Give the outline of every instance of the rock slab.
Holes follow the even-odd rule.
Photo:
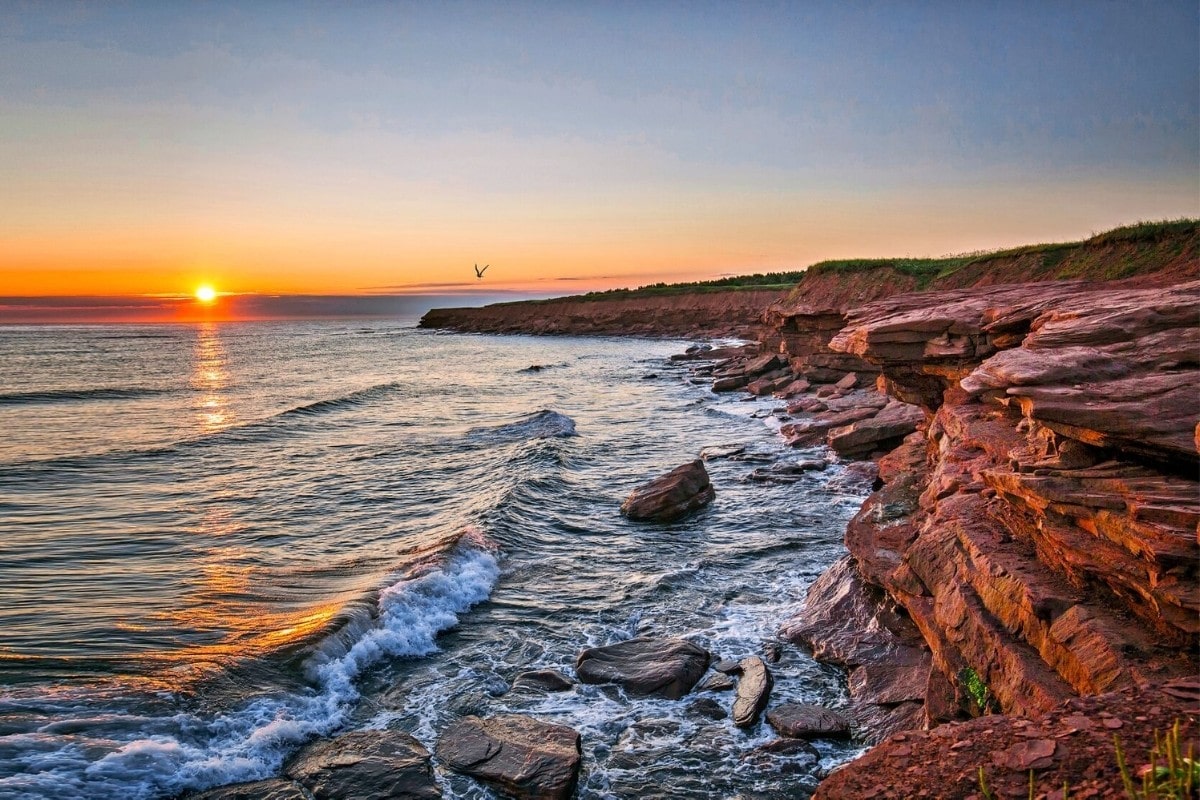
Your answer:
[[[755,723],[766,704],[773,684],[773,679],[765,662],[757,656],[750,656],[740,661],[741,675],[739,679],[731,716],[735,725],[739,727],[749,727]]]
[[[660,639],[640,637],[610,645],[583,650],[576,659],[576,673],[581,682],[591,684],[615,683],[631,694],[663,697],[669,699],[677,699],[688,693],[707,669],[710,657],[704,648],[682,639]]]
[[[559,800],[572,796],[577,779],[581,760],[580,734],[569,727],[547,723],[527,716],[514,714],[485,718],[470,716],[456,722],[442,732],[436,748],[437,757],[453,770],[473,777],[521,800]]]
[[[441,797],[430,766],[430,754],[414,737],[399,731],[379,730],[349,732],[333,739],[318,741],[302,749],[285,767],[285,774],[302,785],[318,800],[384,800],[388,798],[403,798],[407,800],[427,800]]]
[[[631,519],[667,522],[680,518],[708,504],[716,496],[702,459],[696,459],[669,472],[635,489],[621,506],[621,512]]]
[[[787,703],[772,709],[767,715],[767,720],[774,730],[782,736],[790,738],[842,738],[850,736],[850,719],[837,712],[819,705],[795,703]]]

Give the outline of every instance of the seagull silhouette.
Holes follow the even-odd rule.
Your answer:
[[[485,266],[484,268],[480,269],[476,263],[474,266],[475,272],[478,279],[482,279],[484,273],[490,264]]]

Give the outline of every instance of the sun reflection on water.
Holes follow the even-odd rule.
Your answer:
[[[210,322],[201,324],[198,328],[194,356],[194,366],[191,382],[199,397],[196,408],[197,425],[202,433],[217,431],[230,425],[235,421],[234,414],[229,406],[227,392],[229,381],[226,350],[219,336],[219,325]]]

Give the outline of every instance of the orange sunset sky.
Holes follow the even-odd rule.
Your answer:
[[[0,295],[7,297],[189,295],[203,282],[225,293],[356,295],[490,291],[553,293],[799,268],[826,258],[944,254],[1069,239],[1135,221],[1200,215],[1196,4],[897,5],[881,20],[870,5],[826,4],[367,5],[282,8],[271,5],[8,5],[0,19]],[[483,282],[474,279],[474,264],[492,264]]]

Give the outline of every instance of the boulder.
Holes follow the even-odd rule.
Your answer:
[[[550,692],[557,692],[569,690],[576,684],[567,677],[554,669],[542,669],[522,673],[514,679],[512,685],[512,689],[532,689]]]
[[[430,767],[430,754],[416,739],[404,732],[391,730],[366,730],[347,733],[332,739],[318,741],[303,748],[285,765],[284,773],[302,785],[318,800],[341,800],[348,797],[357,800],[383,800],[387,798],[405,798],[411,800],[442,797]]]
[[[749,727],[756,722],[769,697],[773,682],[770,672],[765,662],[757,656],[750,656],[740,660],[741,672],[731,716],[735,725],[739,727]]]
[[[665,474],[635,489],[621,506],[621,512],[631,519],[664,522],[675,520],[709,503],[716,496],[702,459],[697,459]]]
[[[284,779],[273,778],[265,780],[234,784],[211,789],[201,792],[187,795],[187,800],[308,800],[307,796],[298,784]]]
[[[520,800],[558,800],[572,796],[577,779],[581,760],[580,735],[571,728],[544,722],[524,715],[509,714],[488,718],[468,716],[444,729],[436,745],[436,756],[451,769],[478,779]]]
[[[580,681],[590,684],[615,683],[633,695],[647,695],[677,699],[687,694],[706,671],[709,661],[709,653],[697,645],[682,639],[660,639],[641,637],[609,645],[586,649],[579,654],[576,663],[576,672]]]
[[[774,708],[767,713],[767,720],[773,729],[782,736],[792,738],[842,738],[850,736],[850,720],[840,713],[819,705],[796,703],[787,703]]]
[[[747,384],[747,379],[741,375],[722,377],[714,381],[712,388],[712,392],[726,392],[738,390]]]

